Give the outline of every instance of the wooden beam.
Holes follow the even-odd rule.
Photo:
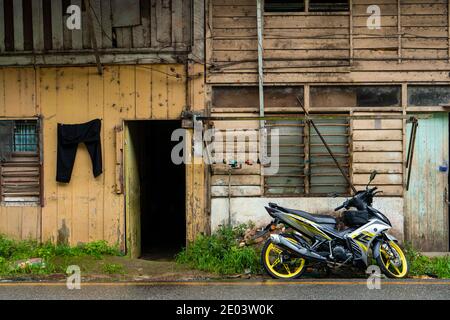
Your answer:
[[[51,4],[52,38],[52,46],[53,44],[52,50],[59,50],[63,49],[63,27],[66,27],[63,23],[62,6],[62,0],[51,0]]]
[[[349,0],[349,51],[350,61],[350,65],[353,65],[354,50],[353,49],[353,0]]]
[[[23,19],[23,11],[22,0],[15,0],[13,1],[14,25],[14,47],[15,51],[23,51],[24,49],[24,40]]]
[[[83,49],[83,31],[81,30],[72,30],[72,49],[75,50]],[[79,6],[81,9],[82,7],[82,0],[72,0],[72,4]]]
[[[4,0],[0,0],[0,22],[1,20],[0,27],[0,52],[4,52],[5,50],[5,42],[4,44],[5,38],[4,19],[4,9],[3,11],[4,5]]]
[[[205,27],[204,23],[205,15],[205,5],[204,0],[192,0],[191,2],[193,6],[192,10],[191,8],[193,22],[192,25],[192,54],[195,60],[199,62],[203,63],[205,58],[204,52],[205,46],[204,42],[205,36]]]
[[[90,37],[92,46],[94,50],[95,58],[98,72],[99,76],[103,74],[103,69],[101,63],[97,45],[97,41],[96,36],[94,32],[94,29],[92,15],[92,9],[91,5],[90,0],[84,0],[85,5],[87,13],[88,24],[89,32]]]
[[[33,14],[32,14],[33,36],[33,47],[34,51],[40,51],[44,50],[44,31],[43,14],[42,1],[32,1],[32,8]]]
[[[398,36],[398,63],[401,63],[402,61],[402,35],[401,16],[401,0],[397,0],[397,18]]]
[[[102,36],[102,44],[103,48],[111,48],[112,46],[112,22],[111,17],[112,17],[110,0],[101,0],[101,19],[103,31],[104,32]]]
[[[447,22],[448,32],[448,61],[450,64],[450,0],[448,1],[447,2],[447,12],[448,18]]]

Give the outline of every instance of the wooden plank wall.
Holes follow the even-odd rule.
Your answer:
[[[124,239],[124,196],[116,194],[116,140],[115,127],[122,124],[123,119],[179,119],[181,112],[186,106],[186,78],[184,65],[140,65],[138,66],[106,66],[102,77],[94,67],[62,68],[10,68],[0,69],[0,117],[23,117],[42,116],[44,176],[43,180],[44,196],[44,207],[10,207],[0,206],[0,232],[19,238],[31,237],[37,239],[67,241],[71,244],[103,239],[115,244]],[[95,179],[92,174],[92,166],[85,146],[81,144],[79,147],[71,181],[68,185],[55,182],[57,141],[56,131],[58,123],[79,123],[88,121],[95,118],[102,119],[102,141],[104,173]]]
[[[369,180],[369,177],[372,170],[376,170],[378,174],[372,184],[376,186],[383,191],[382,195],[391,196],[403,196],[403,120],[399,119],[354,119],[352,122],[352,180],[355,186],[358,190],[363,189]],[[355,112],[354,115],[369,115],[374,113]],[[400,115],[403,113],[390,113],[393,115]],[[378,112],[377,115],[383,114],[390,115],[387,113],[382,113]]]
[[[0,118],[9,117],[26,117],[35,116],[39,113],[35,92],[35,74],[33,69],[0,69]],[[29,238],[36,239],[40,239],[41,221],[41,208],[38,206],[12,206],[0,205],[0,234],[4,234],[9,235],[16,239],[25,239]]]
[[[191,14],[190,1],[176,0],[136,0],[140,6],[140,23],[127,26],[112,27],[112,10],[111,0],[90,0],[92,11],[94,31],[97,42],[98,48],[109,49],[117,48],[128,49],[134,48],[139,49],[148,48],[166,51],[176,50],[185,51],[191,44]],[[15,0],[13,22],[14,41],[13,52],[42,52],[44,48],[44,19],[51,20],[51,28],[49,36],[51,40],[51,47],[47,48],[57,51],[92,49],[87,23],[87,10],[82,10],[82,30],[69,30],[66,26],[66,21],[69,16],[66,12],[67,8],[63,8],[63,3],[70,3],[70,1],[56,0],[51,0],[51,12],[42,12],[42,0],[32,0],[32,11],[32,34],[24,35],[23,4],[26,3],[21,0]],[[0,19],[0,54],[5,51],[4,34],[5,33],[3,19]],[[71,3],[84,8],[83,0],[72,0]],[[27,40],[33,42],[32,50],[23,47]],[[4,1],[0,1],[0,11],[3,16],[3,5]]]
[[[385,81],[404,80],[446,79],[444,73],[428,74],[426,78],[412,72],[424,70],[435,71],[448,70],[449,55],[448,0],[413,0],[409,1],[389,0],[354,0],[351,12],[309,13],[264,13],[264,70],[266,83],[299,82]],[[254,0],[210,0],[208,20],[211,27],[212,40],[207,42],[207,56],[213,65],[209,70],[208,83],[257,83],[257,61],[256,5]],[[379,5],[381,16],[381,29],[369,29],[366,22],[371,14],[366,9],[371,5]],[[387,72],[374,78],[365,71],[399,71],[398,76]]]

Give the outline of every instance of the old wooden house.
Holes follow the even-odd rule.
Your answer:
[[[344,199],[331,197],[329,193],[338,192],[343,198],[350,193],[349,185],[337,169],[314,131],[302,119],[292,119],[303,114],[302,104],[311,115],[323,115],[323,119],[316,122],[353,184],[359,189],[364,188],[372,169],[379,173],[374,182],[384,192],[373,204],[386,213],[393,223],[396,235],[424,251],[449,251],[448,188],[448,151],[449,137],[448,110],[450,94],[450,5],[448,0],[285,0],[208,0],[206,8],[206,85],[208,109],[212,117],[209,123],[218,130],[237,129],[236,136],[249,129],[279,128],[280,169],[276,175],[265,175],[265,167],[256,162],[231,172],[231,200],[228,199],[228,167],[219,164],[213,165],[210,184],[211,224],[213,230],[230,217],[235,222],[268,221],[263,206],[270,201],[312,212],[328,213]],[[418,114],[419,122],[411,169],[409,190],[405,189],[408,172],[406,165],[410,126],[407,119],[410,114]],[[266,120],[279,115],[291,116],[286,120]],[[244,118],[265,115],[264,122]],[[244,150],[250,159],[257,160],[248,150]]]
[[[302,118],[305,108],[310,115],[318,117],[317,124],[351,181],[358,189],[364,187],[372,170],[379,172],[374,184],[385,192],[373,204],[387,214],[393,223],[395,235],[426,251],[449,251],[448,171],[450,84],[450,5],[448,0],[264,0],[0,0],[0,137],[1,170],[0,233],[19,238],[76,243],[102,239],[118,244],[133,257],[158,250],[173,252],[200,233],[209,233],[221,224],[253,221],[259,225],[269,220],[263,206],[271,202],[316,213],[328,213],[350,193],[350,186],[336,168],[317,135]],[[70,183],[57,183],[58,124],[79,124],[100,118],[103,173],[95,178],[87,146],[79,144]],[[193,127],[197,122],[201,128],[214,128],[216,135],[227,132],[225,142],[216,139],[211,146],[222,144],[226,160],[207,165],[203,158],[204,137],[196,137]],[[272,129],[279,129],[279,168],[273,175],[261,159],[259,149],[265,131],[270,142]],[[176,166],[171,159],[172,132],[183,125],[187,128],[186,150],[193,162]],[[409,115],[418,116],[419,122],[412,162],[406,169],[411,127]],[[235,148],[238,137],[246,137],[252,143],[244,144],[244,149]],[[203,116],[203,121],[181,121],[192,114]],[[169,228],[172,241],[159,241]],[[75,27],[78,12],[81,16],[80,28]],[[236,169],[229,167],[237,159]]]
[[[181,127],[182,111],[202,110],[204,105],[204,1],[159,0],[0,0],[0,126],[2,130],[0,233],[20,239],[50,240],[72,244],[104,239],[113,244],[117,243],[134,257],[162,244],[158,239],[169,224],[173,227],[172,242],[165,241],[171,250],[178,249],[203,228],[194,218],[204,207],[203,166],[174,166],[170,159],[170,139],[173,129]],[[101,119],[100,143],[102,147],[103,173],[95,178],[86,145],[79,143],[70,183],[58,183],[56,179],[58,139],[57,124],[83,124],[94,119]],[[6,148],[8,135],[12,135],[12,142]],[[145,215],[140,212],[154,212]]]

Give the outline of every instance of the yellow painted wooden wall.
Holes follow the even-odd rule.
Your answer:
[[[116,164],[115,127],[121,125],[124,119],[179,119],[182,111],[186,105],[186,82],[185,67],[181,65],[140,65],[136,66],[105,66],[103,77],[99,76],[94,67],[38,68],[8,68],[0,69],[0,118],[42,116],[43,143],[44,207],[8,207],[0,206],[0,233],[17,238],[33,238],[42,240],[67,241],[72,245],[82,242],[104,239],[112,243],[120,242],[123,247],[124,229],[124,197],[115,193],[115,168]],[[93,178],[90,158],[84,145],[80,143],[70,184],[56,184],[57,123],[82,123],[95,118],[102,118],[102,145],[104,173],[97,178]]]

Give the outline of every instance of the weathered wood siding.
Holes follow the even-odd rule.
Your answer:
[[[30,237],[35,239],[67,241],[71,244],[103,239],[124,245],[124,195],[116,193],[116,126],[121,126],[124,119],[180,119],[181,112],[186,106],[186,80],[185,67],[181,65],[145,65],[141,66],[107,66],[103,76],[99,76],[94,67],[58,68],[6,68],[0,69],[0,117],[41,117],[43,134],[43,183],[44,201],[43,206],[23,207],[12,207],[0,206],[0,232],[18,238]],[[80,143],[70,184],[56,183],[57,123],[79,123],[88,121],[95,118],[102,118],[102,144],[104,173],[95,179],[92,174],[92,165],[85,146]]]
[[[190,1],[174,0],[133,0],[129,1],[103,0],[90,0],[94,32],[98,47],[105,49],[119,48],[128,49],[149,48],[168,51],[173,50],[185,50],[191,43],[191,22]],[[88,49],[92,49],[90,34],[88,30],[88,12],[84,0],[65,1],[61,0],[47,1],[45,8],[50,5],[51,11],[44,10],[43,0],[32,0],[32,8],[27,8],[22,0],[14,0],[14,15],[13,19],[14,35],[14,47],[6,51],[18,53],[27,51],[40,52],[44,50],[64,51]],[[65,24],[70,15],[66,13],[69,4],[78,5],[82,10],[82,25],[81,30],[69,30]],[[5,32],[2,19],[1,39],[0,52],[5,51],[4,36]],[[50,34],[44,34],[44,20],[48,20],[51,25]],[[24,34],[23,25],[32,24],[32,34]],[[26,17],[25,13],[28,9],[32,10],[32,21],[25,21]],[[44,37],[49,37],[52,45],[47,49],[44,44]],[[27,40],[34,44],[31,49],[24,45]],[[4,1],[0,1],[2,14]]]
[[[415,81],[448,81],[447,73],[449,58],[448,0],[431,1],[425,0],[414,0],[406,2],[397,0],[353,0],[350,12],[278,13],[268,12],[264,14],[263,46],[264,50],[264,83],[307,82],[368,82]],[[257,46],[256,23],[256,2],[252,0],[209,0],[207,20],[209,21],[211,39],[207,39],[207,55],[212,65],[207,80],[211,83],[257,83]],[[381,17],[381,29],[369,29],[366,24],[371,14],[366,11],[370,5],[379,5]],[[420,72],[427,70],[427,75]]]
[[[363,189],[369,180],[369,177],[372,170],[376,170],[378,174],[373,182],[382,191],[384,196],[403,196],[403,119],[373,119],[368,120],[354,119],[352,122],[352,179],[355,186],[358,190]],[[355,113],[355,115],[367,115],[371,113]],[[401,115],[401,113],[391,113],[394,115]],[[387,112],[383,115],[389,115]]]

